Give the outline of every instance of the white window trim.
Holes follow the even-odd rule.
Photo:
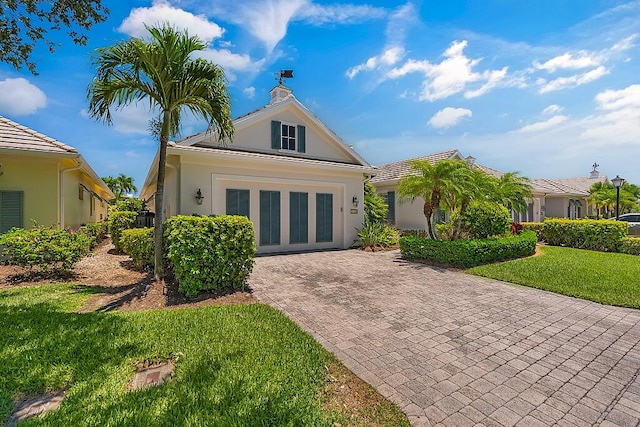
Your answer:
[[[297,124],[289,122],[281,121],[280,127],[281,125],[280,147],[279,151],[281,152],[285,152],[289,153],[293,152],[297,152],[299,140]],[[295,129],[296,135],[294,139],[294,144],[295,148],[294,149],[282,148],[282,137],[283,139],[282,130],[282,126],[285,125],[290,126]]]

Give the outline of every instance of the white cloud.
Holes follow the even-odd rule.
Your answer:
[[[264,59],[257,61],[252,61],[251,57],[247,54],[236,54],[227,49],[217,49],[209,48],[201,52],[197,52],[197,56],[211,61],[219,65],[225,69],[225,71],[235,71],[256,72],[260,70],[265,61]]]
[[[290,22],[301,21],[311,25],[338,24],[351,24],[373,19],[379,19],[387,14],[384,9],[366,5],[341,4],[337,5],[320,5],[308,0],[244,0],[240,3],[236,0],[218,0],[207,4],[207,12],[220,17],[243,27],[253,36],[261,42],[270,54],[275,47],[286,35]]]
[[[116,131],[122,134],[133,135],[149,135],[150,131],[149,130],[150,121],[155,114],[149,110],[148,105],[144,103],[138,104],[131,104],[120,109],[111,109],[113,126]],[[88,118],[88,114],[86,110],[83,110],[79,113],[84,117]]]
[[[566,77],[560,77],[550,81],[541,80],[542,85],[538,91],[541,94],[575,87],[592,82],[609,73],[609,71],[605,66],[600,66],[587,72]]]
[[[468,109],[460,108],[447,107],[434,114],[427,124],[435,128],[448,128],[457,124],[466,117],[472,117],[472,111]]]
[[[542,111],[543,116],[544,115],[553,115],[560,112],[564,110],[564,108],[559,106],[560,105],[553,104],[548,106]]]
[[[382,66],[394,66],[404,55],[404,48],[398,46],[392,47],[385,50],[379,55],[369,58],[365,63],[352,67],[347,70],[346,74],[349,79],[353,79],[360,72],[373,70]]]
[[[532,133],[544,131],[551,129],[566,121],[567,117],[563,115],[556,115],[544,121],[537,122],[532,124],[526,125],[516,131],[518,133]]]
[[[44,92],[24,78],[7,78],[0,81],[0,92],[3,96],[0,96],[0,112],[10,115],[20,116],[33,114],[39,109],[44,108],[47,104],[47,98]]]
[[[255,87],[251,86],[244,89],[243,90],[243,94],[248,97],[246,98],[253,99],[255,98]]]
[[[557,56],[543,63],[534,62],[534,67],[540,70],[545,70],[552,73],[560,69],[577,69],[593,67],[601,64],[601,58],[596,58],[593,54],[583,50],[581,50],[575,54],[567,53]]]
[[[173,7],[168,3],[164,1],[154,1],[152,7],[146,7],[134,8],[118,28],[118,31],[136,37],[142,38],[148,35],[145,25],[152,25],[161,24],[166,22],[179,28],[188,30],[189,34],[196,35],[201,39],[208,44],[213,40],[222,36],[224,30],[217,24],[208,20],[206,16],[202,15],[195,15],[182,9]]]
[[[599,109],[604,113],[591,115],[584,120],[581,137],[590,140],[601,141],[603,145],[608,144],[626,144],[637,146],[640,135],[640,84],[635,84],[620,90],[606,90],[596,95],[595,99]]]
[[[507,84],[504,80],[507,74],[508,66],[498,70],[487,70],[480,73],[473,70],[480,63],[481,59],[470,59],[463,53],[467,45],[467,40],[462,41],[454,41],[444,53],[444,59],[439,63],[432,63],[427,60],[418,60],[410,59],[401,66],[394,68],[387,73],[387,77],[393,79],[402,77],[410,73],[418,72],[424,74],[425,79],[418,99],[432,101],[445,98],[465,90],[465,97],[470,98],[477,97],[502,84]],[[467,89],[470,84],[479,82],[483,83],[479,88]]]
[[[617,110],[629,107],[636,108],[640,108],[640,84],[635,84],[627,87],[627,88],[620,90],[607,90],[596,95],[596,101],[601,109],[606,110]]]

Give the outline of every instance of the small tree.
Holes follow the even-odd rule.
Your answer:
[[[388,210],[388,206],[384,198],[377,193],[373,184],[369,180],[364,180],[364,206],[365,222],[376,223],[383,223],[386,221]]]
[[[101,178],[113,193],[114,193],[116,202],[126,195],[138,191],[137,187],[134,184],[134,178],[125,175],[122,173],[116,177],[108,176]]]

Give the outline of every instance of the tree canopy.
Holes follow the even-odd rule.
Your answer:
[[[210,129],[220,142],[230,141],[235,133],[231,116],[230,97],[226,85],[227,81],[223,69],[219,66],[201,58],[194,58],[194,52],[205,49],[207,44],[195,37],[167,25],[159,27],[148,27],[149,40],[134,38],[97,50],[93,63],[97,68],[96,76],[88,88],[89,112],[92,117],[112,124],[111,107],[119,108],[139,101],[148,102],[150,107],[159,111],[161,115],[156,120],[160,141],[157,170],[155,198],[155,224],[154,237],[155,279],[160,280],[163,276],[162,226],[163,220],[164,184],[166,165],[167,145],[170,137],[179,134],[182,110],[187,109],[195,116],[206,121]]]
[[[107,176],[102,178],[102,179],[114,194],[117,200],[121,199],[124,196],[138,191],[137,187],[134,184],[134,179],[125,175],[121,173],[117,177]]]
[[[49,31],[57,31],[66,26],[68,35],[76,44],[85,45],[88,39],[85,31],[90,29],[93,25],[106,20],[109,12],[107,8],[103,6],[101,0],[53,0],[49,1],[35,0],[9,0],[0,2],[0,61],[8,63],[18,70],[26,67],[31,73],[36,74],[36,64],[30,59],[36,45],[41,42],[45,43],[52,53],[58,44],[47,38]]]
[[[615,216],[616,200],[616,189],[610,181],[604,182],[597,182],[592,185],[589,191],[588,201],[596,207],[598,217],[603,210],[606,217]],[[632,212],[640,210],[640,206],[638,202],[640,199],[640,187],[625,181],[620,188],[620,213]]]

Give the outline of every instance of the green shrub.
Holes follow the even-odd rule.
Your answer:
[[[165,250],[179,284],[179,291],[188,296],[195,296],[199,291],[212,289],[217,290],[228,288],[237,289],[244,285],[253,267],[255,251],[255,234],[252,222],[244,216],[221,215],[214,217],[199,217],[178,215],[170,218],[164,224]]]
[[[129,229],[134,227],[137,216],[137,213],[132,211],[115,211],[110,214],[109,227],[109,231],[114,245],[117,251],[121,251],[122,249],[120,242],[120,236],[123,230]]]
[[[399,231],[388,225],[378,222],[365,221],[362,228],[357,230],[358,238],[355,243],[357,245],[364,248],[385,248],[398,244],[400,236]]]
[[[483,264],[531,255],[535,252],[537,240],[534,232],[524,231],[521,235],[498,238],[486,239],[443,241],[444,240],[435,240],[418,237],[407,236],[400,238],[400,247],[403,258],[413,260],[425,260],[453,266],[466,268]]]
[[[509,229],[511,222],[511,218],[508,209],[499,204],[486,202],[474,203],[469,205],[465,213],[461,216],[454,214],[451,223],[455,224],[457,221],[461,221],[461,231],[468,234],[471,239],[481,239],[496,236],[504,235]]]
[[[0,244],[3,248],[3,255],[7,257],[10,264],[33,269],[34,267],[40,272],[45,272],[53,270],[69,270],[81,259],[89,253],[93,238],[81,232],[74,233],[64,230],[60,230],[49,227],[37,226],[29,230],[21,229],[13,229],[4,234],[0,235]]]
[[[138,212],[145,209],[146,205],[145,201],[141,199],[135,198],[125,198],[118,200],[113,204],[109,206],[109,210],[110,214],[117,211],[129,211]]]
[[[137,267],[154,266],[154,229],[150,227],[148,228],[136,228],[123,230],[120,236],[120,244],[124,252],[131,257]]]
[[[544,223],[542,234],[543,238],[549,245],[573,247],[574,248],[595,250],[600,251],[618,251],[622,239],[628,235],[628,224],[625,222],[621,222],[609,220],[591,220],[547,219]]]
[[[627,254],[636,255],[640,255],[640,238],[636,237],[627,237],[622,239],[620,245],[619,252]]]
[[[523,230],[526,231],[526,230],[530,230],[535,232],[539,242],[540,242],[544,241],[543,234],[544,223],[542,222],[522,222],[521,225],[523,226]]]
[[[92,247],[98,244],[105,239],[108,233],[109,223],[108,221],[102,221],[100,222],[92,223],[88,223],[83,227],[79,230],[81,231],[93,239]]]
[[[384,197],[378,195],[374,186],[370,181],[366,180],[364,182],[364,207],[365,221],[372,222],[379,222],[383,223],[386,222],[388,207]]]

